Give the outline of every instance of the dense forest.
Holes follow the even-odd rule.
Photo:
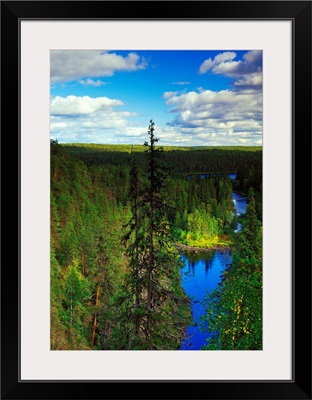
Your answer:
[[[145,144],[139,146],[70,144],[62,145],[51,139],[51,350],[85,349],[104,350],[166,350],[179,349],[187,327],[191,322],[190,302],[181,285],[181,261],[179,244],[201,248],[215,248],[229,246],[233,249],[233,264],[225,273],[222,283],[206,300],[206,314],[203,319],[203,328],[215,333],[204,349],[262,349],[262,147],[228,147],[194,148],[160,147],[154,133],[154,124],[151,120]],[[236,216],[232,198],[232,190],[249,196],[246,216]],[[233,233],[239,219],[243,225],[242,231]],[[229,177],[228,172],[238,173],[234,182]]]

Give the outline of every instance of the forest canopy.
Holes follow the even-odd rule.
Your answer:
[[[59,144],[56,140],[51,140],[51,350],[84,349],[104,350],[131,349],[158,349],[165,350],[178,349],[187,327],[191,322],[190,302],[181,286],[181,263],[176,244],[206,248],[230,245],[234,249],[233,266],[228,277],[207,304],[207,316],[203,321],[221,335],[214,336],[206,348],[213,349],[261,348],[262,243],[261,223],[262,219],[262,147],[160,147],[154,132],[154,126],[151,120],[146,143],[140,145]],[[232,194],[233,189],[249,197],[248,213],[240,220],[245,228],[240,235],[233,234],[238,218],[233,207]],[[241,295],[250,281],[254,290],[246,298],[246,307],[255,306],[252,313],[243,310],[244,300],[240,301],[239,315],[248,315],[248,322],[242,322],[242,337],[234,331],[238,309],[231,307],[236,297]],[[215,317],[216,313],[228,316],[224,327]],[[233,182],[228,173],[238,174]],[[229,296],[230,287],[234,295]],[[234,342],[239,336],[239,343]]]

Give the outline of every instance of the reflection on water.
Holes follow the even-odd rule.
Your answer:
[[[200,317],[205,313],[205,309],[202,303],[205,295],[215,289],[221,280],[221,276],[226,264],[231,263],[232,258],[229,250],[224,251],[198,252],[190,252],[182,254],[182,259],[184,262],[184,266],[182,269],[182,285],[188,295],[191,299],[192,310],[195,326],[190,326],[187,330],[186,337],[182,342],[181,350],[200,350],[205,343],[208,333],[200,331]]]
[[[191,298],[191,304],[194,322],[194,326],[189,326],[186,333],[186,337],[182,340],[181,350],[200,350],[206,342],[206,338],[209,338],[209,333],[200,331],[200,317],[205,314],[205,309],[202,303],[205,295],[213,291],[221,281],[222,274],[227,264],[231,264],[232,260],[230,249],[226,250],[211,251],[207,252],[197,251],[186,252],[181,256],[185,266],[181,269],[182,277],[182,285],[185,290],[187,295]],[[236,209],[237,215],[245,214],[247,199],[237,193],[233,193],[233,202]],[[242,227],[239,222],[235,232],[239,231]],[[232,180],[236,178],[230,176]]]

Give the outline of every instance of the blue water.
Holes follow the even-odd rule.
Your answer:
[[[240,194],[233,192],[232,195],[234,206],[236,210],[237,215],[241,215],[245,213],[246,212],[246,208],[247,198],[240,195]]]
[[[200,174],[200,176],[201,178],[217,176],[222,175],[222,173],[215,173],[211,172],[213,173],[204,174]],[[229,176],[231,180],[235,180],[237,175],[237,173],[228,173],[227,175]],[[190,175],[188,175],[189,180],[192,176],[191,173]]]
[[[228,174],[231,180],[235,180],[237,175],[237,173],[230,173]]]
[[[184,262],[184,266],[182,269],[182,285],[188,295],[191,299],[191,303],[193,318],[196,325],[188,327],[185,339],[182,340],[181,350],[200,350],[205,343],[208,336],[207,332],[200,332],[200,317],[205,314],[205,309],[202,303],[207,292],[213,291],[221,280],[221,275],[224,270],[226,264],[231,262],[232,259],[229,250],[222,252],[218,251],[204,252],[199,252],[195,254],[190,253],[182,255],[182,259]]]
[[[218,285],[221,281],[222,274],[227,264],[231,264],[232,260],[230,250],[203,252],[186,252],[181,256],[185,266],[181,269],[182,277],[182,285],[186,293],[191,298],[191,305],[194,324],[188,327],[185,339],[184,337],[180,350],[200,350],[206,342],[206,339],[210,336],[208,332],[201,332],[200,327],[200,319],[205,313],[205,308],[203,304],[204,296],[208,293],[212,292]],[[246,212],[247,199],[236,193],[233,193],[233,200],[238,216]],[[235,231],[242,229],[240,223]]]

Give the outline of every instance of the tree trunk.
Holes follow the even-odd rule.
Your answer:
[[[99,299],[100,291],[100,285],[98,285],[96,295],[95,312],[94,317],[93,328],[92,335],[92,339],[91,343],[93,349],[94,346],[95,340],[96,329],[97,325],[97,315]]]

